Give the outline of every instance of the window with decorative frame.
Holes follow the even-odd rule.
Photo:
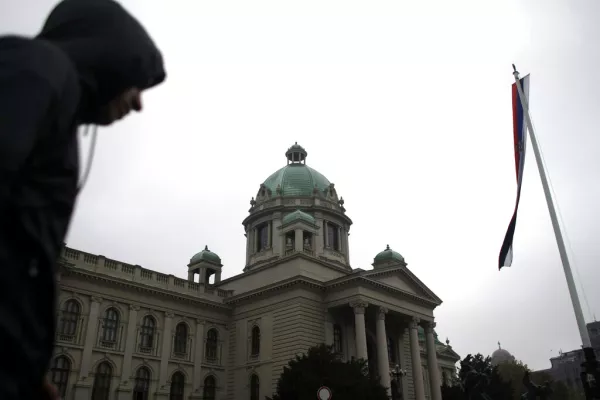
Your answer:
[[[63,399],[66,395],[67,390],[69,377],[71,369],[71,363],[69,359],[65,356],[59,356],[54,359],[50,369],[51,375],[51,381],[55,386],[58,392]]]
[[[217,361],[218,353],[218,345],[219,335],[217,329],[213,328],[208,330],[206,338],[205,355],[206,360],[213,362]]]
[[[250,353],[251,357],[258,357],[260,353],[260,337],[261,339],[260,328],[256,325],[252,326],[250,342],[251,342],[251,351]]]
[[[59,325],[57,330],[60,335],[65,336],[71,337],[76,335],[78,325],[81,314],[81,308],[79,302],[73,299],[70,299],[65,302],[61,311],[61,317],[60,315]]]
[[[119,312],[113,307],[106,309],[103,323],[102,340],[105,342],[109,342],[113,343],[117,341],[117,337],[119,322]]]
[[[148,400],[148,396],[150,383],[150,370],[146,367],[143,366],[137,369],[134,382],[133,400]]]
[[[215,400],[216,394],[216,381],[214,377],[215,376],[210,375],[205,378],[204,382],[203,393],[203,400]]]
[[[172,376],[171,380],[170,391],[170,395],[169,400],[184,400],[185,384],[185,377],[182,372],[176,371]],[[214,399],[214,394],[212,398]]]
[[[151,315],[145,315],[142,321],[142,324],[140,328],[140,351],[146,353],[150,352],[154,346],[154,342],[156,327],[156,320]]]
[[[112,376],[112,368],[110,364],[106,361],[100,363],[96,369],[93,385],[92,392],[91,400],[109,400],[111,392],[110,390],[111,386]]]
[[[188,326],[184,322],[180,322],[176,327],[175,331],[174,348],[174,353],[179,355],[183,355],[187,353],[188,331]]]

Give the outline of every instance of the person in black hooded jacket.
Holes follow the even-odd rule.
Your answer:
[[[166,78],[161,54],[142,26],[120,5],[112,0],[63,0],[52,10],[38,36],[34,38],[7,36],[0,38],[0,358],[0,400],[39,398],[44,395],[45,376],[53,350],[55,330],[55,276],[57,259],[69,224],[78,191],[79,166],[76,131],[79,125],[108,125],[134,110],[141,111],[141,92],[162,82]]]

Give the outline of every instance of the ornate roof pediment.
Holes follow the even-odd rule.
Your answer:
[[[395,292],[432,305],[437,306],[441,304],[442,300],[426,286],[413,274],[404,266],[381,269],[371,270],[366,271],[362,270],[358,270],[351,275],[333,280],[326,283],[327,287],[334,287],[343,284],[366,284],[375,285],[390,292]]]

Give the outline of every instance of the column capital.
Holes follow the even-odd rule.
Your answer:
[[[385,320],[385,316],[388,312],[388,309],[384,307],[379,307],[377,311],[377,319],[380,320]]]
[[[136,311],[136,312],[140,310],[140,306],[131,304],[129,306],[130,311]]]
[[[410,321],[409,322],[409,328],[412,329],[417,329],[420,322],[420,318],[416,317],[412,317]]]
[[[353,309],[355,314],[363,314],[365,313],[365,309],[368,307],[368,303],[364,301],[354,301],[349,303],[350,307],[354,308]]]
[[[103,299],[101,297],[95,296],[91,296],[91,301],[97,303],[102,303]]]
[[[169,311],[166,311],[165,313],[165,317],[168,318],[172,318],[174,317],[174,313]]]
[[[199,325],[204,325],[205,321],[204,319],[200,318],[196,318],[196,324]]]
[[[436,327],[436,323],[432,321],[425,321],[423,325],[424,325],[425,332],[428,334],[431,333],[433,334],[434,328]]]

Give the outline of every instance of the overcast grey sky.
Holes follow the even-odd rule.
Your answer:
[[[223,258],[225,278],[241,272],[246,258],[242,222],[261,182],[285,163],[284,151],[296,140],[308,150],[307,163],[334,182],[354,223],[350,238],[352,267],[370,268],[373,257],[388,244],[405,256],[411,270],[445,301],[436,313],[440,338],[448,337],[462,357],[469,352],[492,353],[498,343],[535,369],[549,367],[548,357],[579,347],[580,341],[533,154],[528,153],[512,268],[497,272],[498,252],[514,207],[515,191],[510,87],[513,61],[522,73],[531,73],[531,110],[570,241],[577,283],[586,290],[585,312],[588,322],[600,308],[598,260],[600,247],[594,248],[599,233],[598,138],[600,95],[599,3],[594,0],[394,1],[321,0],[271,1],[259,0],[163,1],[125,0],[121,2],[146,25],[163,51],[169,76],[166,83],[145,95],[145,112],[100,132],[96,156],[89,182],[80,198],[67,245],[185,278],[188,259],[207,245]],[[35,34],[55,0],[4,0],[0,17],[0,32]],[[88,153],[87,140],[82,141],[82,153]]]

